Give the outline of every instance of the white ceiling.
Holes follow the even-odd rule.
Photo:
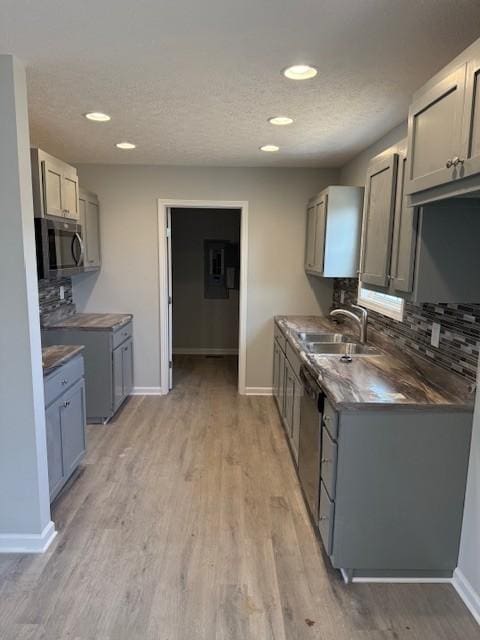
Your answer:
[[[480,2],[476,0],[79,0],[0,0],[0,52],[16,54],[27,62],[32,142],[72,162],[139,163],[176,165],[273,166],[339,166],[406,117],[410,94],[480,34]],[[318,76],[311,81],[297,82],[286,80],[279,71],[287,65],[305,62],[318,66]],[[103,110],[113,117],[109,124],[90,124],[81,115],[92,110]],[[280,128],[268,124],[267,117],[286,114],[296,120],[292,126]],[[138,149],[128,152],[116,150],[113,143],[125,139],[137,143]],[[260,144],[278,143],[281,153],[267,154],[257,151]]]

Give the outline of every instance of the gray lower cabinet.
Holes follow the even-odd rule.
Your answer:
[[[108,421],[116,412],[133,390],[134,380],[132,321],[115,330],[107,329],[103,330],[67,329],[46,329],[43,334],[43,339],[46,344],[61,344],[84,345],[83,355],[85,362],[86,397],[87,421],[93,423],[100,423]]]
[[[470,412],[457,412],[369,410],[334,413],[327,399],[322,432],[321,480],[318,528],[321,538],[334,568],[343,569],[352,577],[450,577],[457,566],[471,434],[472,416]]]
[[[300,407],[303,388],[299,375],[301,363],[298,357],[286,342],[284,336],[274,338],[273,386],[273,392],[283,424],[289,440],[295,463],[298,464],[299,429],[300,425]]]
[[[83,375],[83,360],[80,355],[76,363],[72,361],[49,376],[45,378],[45,396],[47,401],[46,412],[46,428],[49,484],[51,501],[55,498],[78,466],[86,451],[86,438],[85,433],[86,419],[85,396],[85,383]],[[63,379],[57,384],[58,375]],[[80,378],[76,376],[81,372]]]
[[[457,303],[465,300],[480,301],[480,281],[474,276],[480,270],[480,259],[476,239],[480,233],[480,201],[473,198],[458,199],[415,207],[409,206],[405,191],[405,185],[407,166],[406,141],[402,141],[372,160],[367,171],[360,268],[360,279],[366,288],[391,294],[418,303]]]

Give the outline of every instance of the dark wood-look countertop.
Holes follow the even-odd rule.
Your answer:
[[[55,345],[42,348],[42,364],[44,377],[82,352],[84,348],[83,346],[67,345]]]
[[[113,313],[109,314],[91,313],[77,313],[59,321],[47,325],[42,328],[46,330],[53,329],[77,329],[97,331],[115,330],[131,321],[133,317],[132,314],[125,314]]]
[[[380,334],[370,330],[368,342],[381,349],[380,355],[354,356],[351,362],[342,362],[339,355],[319,355],[306,352],[296,332],[336,332],[350,335],[358,342],[357,336],[346,323],[339,324],[322,316],[278,316],[274,319],[282,332],[323,389],[325,393],[337,410],[388,408],[468,411],[473,413],[474,391],[468,382],[420,357],[410,356],[399,350]]]

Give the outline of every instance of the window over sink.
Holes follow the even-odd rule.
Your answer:
[[[404,315],[404,300],[398,297],[364,288],[360,281],[358,292],[358,304],[395,320],[399,321],[403,321]]]

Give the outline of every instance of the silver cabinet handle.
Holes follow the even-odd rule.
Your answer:
[[[61,381],[62,386],[64,386],[68,384],[68,379],[65,379]]]
[[[325,521],[329,520],[329,517],[327,516],[320,516],[319,520],[321,521]]]
[[[333,461],[330,459],[326,458],[322,458],[321,461],[321,463],[330,463]]]
[[[446,168],[448,169],[452,167],[453,165],[453,161],[452,159],[448,159],[446,163]]]
[[[329,423],[330,421],[330,416],[326,415],[324,415],[323,418],[325,423]]]
[[[68,408],[66,407],[70,406],[71,402],[70,401],[66,401],[63,403],[63,407]]]
[[[464,159],[458,158],[460,157],[455,157],[453,160],[453,166],[463,165],[464,163]]]

